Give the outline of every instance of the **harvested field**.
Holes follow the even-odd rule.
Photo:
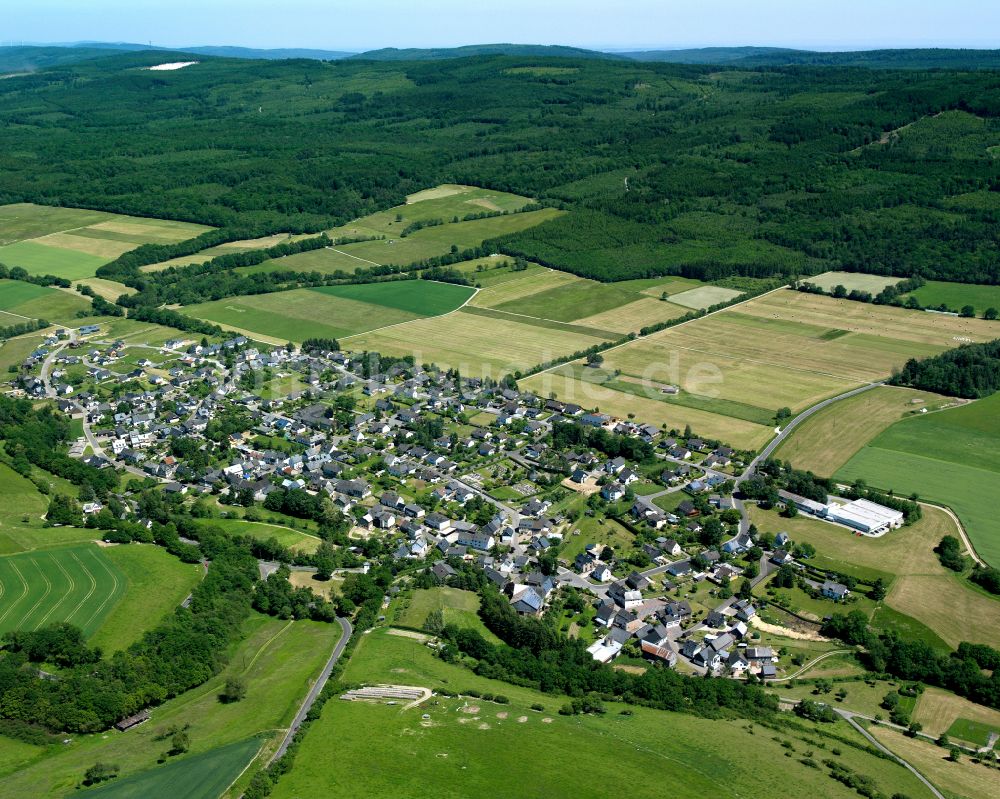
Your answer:
[[[818,286],[825,291],[831,291],[838,285],[842,285],[849,292],[853,290],[866,291],[874,295],[880,292],[887,287],[899,283],[902,278],[881,276],[861,273],[833,271],[805,278],[804,281]]]
[[[671,302],[689,309],[701,309],[710,307],[717,304],[727,302],[739,296],[741,292],[736,290],[717,286],[703,286],[670,295]]]
[[[928,687],[918,700],[913,715],[914,720],[920,722],[927,733],[936,736],[948,731],[958,718],[981,723],[995,729],[1000,730],[1000,711],[980,705],[941,689]]]

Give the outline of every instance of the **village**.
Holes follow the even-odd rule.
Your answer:
[[[753,455],[692,434],[616,418],[504,385],[368,354],[357,358],[335,349],[260,346],[239,335],[218,343],[171,338],[156,346],[105,338],[97,325],[55,334],[27,359],[14,390],[29,396],[53,398],[80,426],[71,454],[97,467],[122,469],[124,486],[137,479],[190,502],[208,497],[221,518],[261,519],[259,508],[293,516],[288,496],[317,498],[348,522],[349,532],[342,565],[364,568],[368,555],[389,553],[403,576],[425,568],[439,584],[448,585],[460,564],[473,564],[506,596],[517,614],[566,619],[564,629],[586,641],[594,660],[643,659],[691,673],[768,680],[792,674],[797,667],[780,643],[768,644],[780,627],[759,620],[759,587],[779,570],[791,570],[797,583],[831,608],[851,601],[851,587],[807,566],[810,548],[796,548],[786,533],[762,534],[751,524],[739,487],[754,471]],[[780,503],[844,528],[844,534],[880,535],[902,524],[903,514],[865,500],[823,503],[780,490]],[[81,505],[87,517],[101,512],[102,504],[92,500]],[[261,561],[263,577],[279,564]],[[311,570],[307,558],[296,568]],[[567,605],[583,606],[576,616]]]

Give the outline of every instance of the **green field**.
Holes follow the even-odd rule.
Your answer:
[[[0,280],[0,326],[18,324],[31,319],[42,319],[58,324],[75,325],[79,324],[76,312],[90,309],[90,301],[82,296],[69,292],[15,280]]]
[[[478,616],[479,596],[473,592],[446,587],[415,590],[398,620],[401,625],[422,629],[429,614],[434,611],[441,610],[445,624],[453,624],[478,630],[484,637],[493,642],[499,641],[495,635],[488,630]]]
[[[980,316],[988,308],[1000,309],[1000,286],[936,281],[927,281],[925,285],[905,296],[914,296],[924,307],[936,308],[942,304],[954,311],[960,311],[965,305],[971,305]]]
[[[71,622],[90,636],[96,631],[125,592],[128,581],[117,566],[94,544],[37,551],[0,558],[0,631],[31,630],[56,622]]]
[[[636,707],[623,716],[624,706],[609,702],[607,715],[564,717],[555,712],[565,699],[479,677],[463,667],[444,663],[418,642],[377,630],[360,642],[345,673],[345,682],[408,684],[461,692],[473,689],[508,695],[511,704],[501,705],[475,699],[435,698],[414,709],[331,699],[299,749],[293,769],[279,781],[272,796],[278,799],[355,797],[361,784],[367,797],[424,797],[432,785],[434,795],[448,797],[607,796],[607,785],[593,770],[610,763],[619,775],[646,775],[629,783],[628,794],[637,797],[729,797],[810,795],[846,799],[857,794],[829,778],[823,769],[810,768],[798,761],[817,746],[811,734],[786,727],[779,733],[745,722],[712,720]],[[871,776],[885,795],[901,792],[916,799],[930,796],[929,792],[898,764],[874,757],[854,746],[836,743],[843,751],[834,758],[857,771]],[[826,728],[852,741],[859,740],[841,721]],[[815,756],[817,760],[831,756],[829,748]],[[529,708],[536,702],[544,708],[540,713]],[[746,779],[753,779],[752,793],[747,791]]]
[[[202,578],[203,568],[202,564],[185,564],[161,547],[150,544],[130,544],[104,548],[100,551],[125,578],[126,589],[120,600],[109,611],[103,623],[89,641],[90,645],[100,647],[108,653],[122,649],[139,639],[144,632],[159,623],[161,619],[178,608]]]
[[[982,747],[987,745],[992,735],[1000,733],[1000,729],[982,722],[963,718],[959,718],[954,721],[947,731],[949,738],[958,739]]]
[[[866,291],[876,295],[886,287],[900,282],[900,278],[896,278],[852,272],[833,271],[805,278],[805,282],[811,283],[820,287],[825,291],[830,292],[838,285],[842,285],[849,292],[853,290]]]
[[[0,247],[0,261],[10,266],[20,266],[33,275],[45,275],[50,274],[72,280],[94,276],[98,267],[107,263],[110,259],[58,247],[49,246],[30,241],[22,241]]]
[[[997,486],[1000,482],[1000,392],[986,399],[955,408],[900,421],[875,438],[844,465],[836,474],[837,479],[847,481],[862,478],[874,486],[906,494],[915,492],[926,499],[948,505],[958,514],[981,556],[992,563],[1000,563],[1000,518],[993,512],[991,499],[996,497]]]
[[[186,799],[218,799],[237,778],[259,751],[262,741],[258,738],[252,738],[172,761],[161,767],[138,773],[89,790],[67,794],[71,796],[97,797],[101,799],[145,799],[149,797],[171,796]]]
[[[231,328],[283,341],[289,340],[299,342],[307,338],[320,337],[342,338],[380,328],[450,312],[464,303],[475,291],[469,287],[423,280],[409,280],[380,283],[302,289],[230,298],[184,307],[183,312],[187,315],[215,322]]]
[[[702,286],[675,294],[670,295],[670,302],[692,309],[702,309],[733,300],[742,293],[736,290],[717,286]]]
[[[152,709],[151,720],[125,733],[116,732],[74,736],[69,743],[46,749],[35,747],[36,757],[15,771],[1,771],[3,796],[66,796],[77,786],[86,768],[98,761],[119,764],[122,769],[119,785],[135,773],[157,781],[157,759],[169,745],[157,737],[172,726],[190,725],[191,752],[178,761],[178,766],[202,754],[265,735],[267,739],[262,757],[273,751],[275,731],[286,729],[306,692],[308,683],[317,676],[341,633],[338,625],[304,621],[292,622],[253,614],[245,626],[246,637],[233,651],[226,667],[208,682]],[[219,703],[218,696],[228,676],[242,675],[249,689],[245,701],[228,704]],[[5,761],[9,740],[0,736],[0,769]],[[157,790],[143,794],[150,797],[188,795]],[[11,755],[26,759],[22,745],[15,741]],[[253,753],[248,751],[243,766]]]

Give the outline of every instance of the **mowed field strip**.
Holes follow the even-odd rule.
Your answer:
[[[63,324],[75,324],[77,312],[90,309],[90,301],[81,295],[16,280],[0,280],[0,326],[17,324],[34,319],[44,319],[51,322]]]
[[[15,630],[33,630],[55,622],[71,622],[89,635],[96,630],[126,589],[126,578],[96,545],[79,545],[65,548],[43,550],[0,558],[0,632]]]
[[[99,267],[126,252],[146,243],[169,244],[192,238],[210,229],[206,226],[168,220],[138,218],[84,209],[58,208],[21,203],[0,206],[0,261],[10,266],[20,266],[32,274],[51,274],[73,280],[92,277]]]

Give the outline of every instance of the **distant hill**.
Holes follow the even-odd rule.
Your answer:
[[[271,49],[261,49],[225,46],[200,46],[196,47],[183,48],[184,51],[201,55],[234,58],[275,60],[290,59],[336,60],[352,56],[352,52],[315,49],[287,48]]]
[[[621,55],[573,47],[523,44],[490,44],[474,45],[451,48],[409,48],[405,49],[387,48],[363,52],[349,57],[355,59],[386,61],[441,60],[477,56],[499,55],[545,57],[565,57],[621,60],[625,57]]]
[[[619,54],[637,61],[694,64],[724,64],[743,67],[768,66],[846,66],[885,69],[924,69],[933,68],[956,69],[1000,69],[1000,50],[945,49],[939,48],[891,49],[838,52],[826,52],[764,47],[733,47],[629,52]]]
[[[0,73],[25,72],[71,64],[94,58],[103,57],[115,51],[107,47],[16,46],[14,47],[0,47]]]

